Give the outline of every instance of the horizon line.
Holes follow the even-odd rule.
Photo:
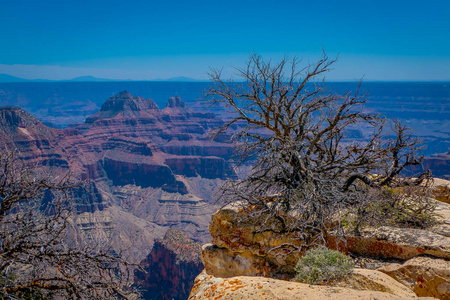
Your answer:
[[[204,83],[213,82],[209,79],[198,79],[185,76],[179,76],[171,78],[161,79],[162,78],[148,79],[121,79],[101,78],[89,75],[78,76],[70,79],[44,79],[42,78],[28,79],[15,76],[4,73],[0,73],[0,83],[90,83],[131,82],[169,82],[176,83],[174,82],[183,83]],[[450,83],[450,79],[408,79],[372,79],[368,80],[358,79],[329,79],[324,82],[337,83],[349,83],[353,82],[372,83],[393,83],[391,82],[400,83]],[[233,83],[246,82],[243,80],[232,80]],[[2,80],[1,75],[3,75],[12,79],[6,78]],[[83,78],[91,78],[91,80],[83,80]],[[228,79],[223,82],[229,82]]]

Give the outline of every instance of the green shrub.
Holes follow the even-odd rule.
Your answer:
[[[324,248],[315,248],[317,249],[308,250],[302,258],[298,262],[295,268],[297,273],[296,280],[301,282],[305,282],[311,284],[315,284],[344,276],[350,272],[354,265],[354,264],[351,258],[337,251]]]

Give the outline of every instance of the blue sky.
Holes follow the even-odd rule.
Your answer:
[[[286,54],[303,58],[305,63],[314,61],[320,56],[322,47],[331,58],[339,54],[339,61],[327,78],[331,80],[357,80],[364,76],[365,80],[450,80],[450,1],[357,0],[315,1],[263,1],[221,1],[119,0],[76,0],[0,0],[0,72],[24,78],[65,79],[86,75],[118,79],[151,79],[184,76],[200,79],[206,79],[209,67],[223,68],[225,76],[232,76],[232,67],[242,65],[250,53],[254,52],[275,60]]]

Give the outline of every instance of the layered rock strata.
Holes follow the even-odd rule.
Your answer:
[[[174,229],[169,229],[162,240],[156,241],[151,252],[141,263],[142,271],[136,271],[136,282],[143,290],[143,299],[182,300],[187,299],[193,286],[195,277],[202,271],[203,267],[200,256],[200,250],[201,244],[195,242],[188,238],[184,232]]]
[[[20,157],[25,163],[46,169],[56,176],[71,170],[74,178],[89,181],[88,187],[75,191],[74,199],[78,216],[74,218],[77,239],[80,243],[84,237],[106,236],[113,241],[123,240],[121,248],[127,248],[134,258],[140,260],[146,256],[155,238],[160,238],[167,227],[183,229],[192,237],[203,242],[208,240],[209,215],[217,209],[212,203],[212,192],[222,181],[235,175],[228,161],[232,153],[233,146],[221,140],[212,141],[207,136],[211,129],[224,123],[212,113],[192,111],[179,97],[170,98],[165,108],[160,110],[153,100],[134,96],[124,91],[104,101],[100,111],[87,118],[85,124],[74,124],[63,130],[47,127],[22,109],[10,107],[0,108],[0,143],[2,149],[17,149]],[[97,212],[104,217],[94,217],[95,223],[86,223],[85,213],[93,214]],[[124,228],[133,228],[132,232],[125,232]],[[113,221],[101,221],[108,219],[109,213]],[[112,229],[106,229],[110,226],[104,224],[113,224]],[[98,225],[99,231],[93,229]],[[79,224],[76,218],[81,217]]]

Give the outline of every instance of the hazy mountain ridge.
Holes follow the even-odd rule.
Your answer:
[[[199,80],[191,78],[184,76],[175,77],[164,79],[159,78],[147,80],[120,79],[99,78],[90,75],[78,76],[71,79],[60,80],[42,79],[26,79],[18,77],[3,73],[0,73],[0,83],[28,82],[121,82],[134,81],[138,82],[147,81],[156,81],[179,82],[200,82],[206,80]]]

